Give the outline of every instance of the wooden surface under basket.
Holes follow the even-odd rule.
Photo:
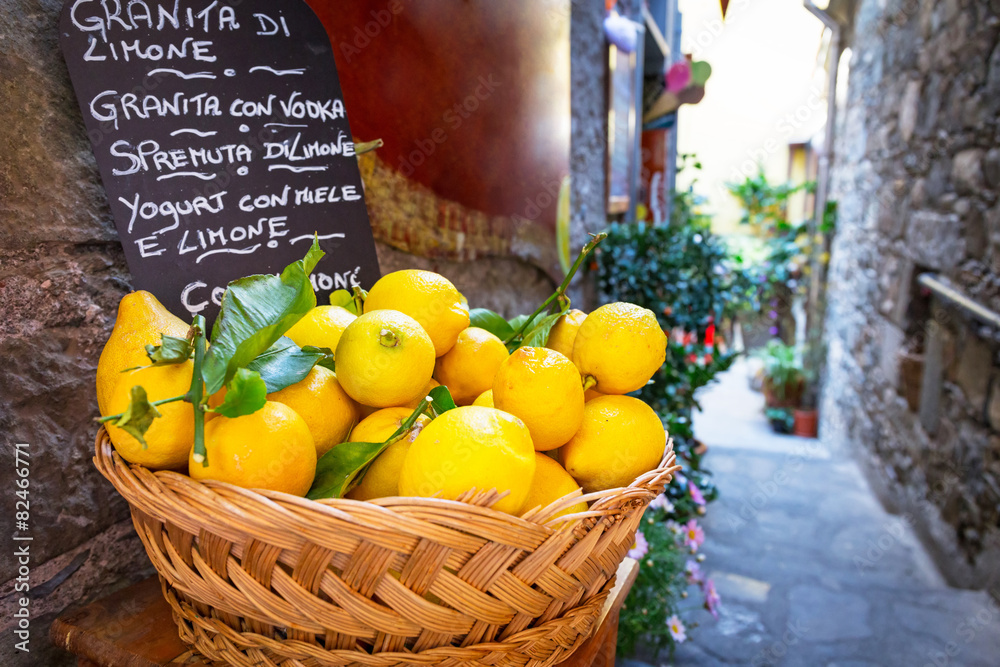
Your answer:
[[[545,667],[565,660],[590,634],[647,503],[662,491],[678,467],[669,442],[660,465],[627,487],[585,495],[590,510],[552,520],[556,511],[580,501],[579,492],[520,518],[488,508],[500,497],[493,491],[458,501],[405,497],[362,502],[346,499],[313,501],[276,492],[251,491],[220,482],[200,482],[173,471],[154,472],[120,459],[102,427],[97,435],[95,465],[130,504],[134,525],[160,578],[183,641],[210,660],[237,666],[323,667],[345,665],[488,665]]]

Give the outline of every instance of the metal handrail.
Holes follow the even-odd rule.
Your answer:
[[[948,281],[933,273],[923,273],[918,276],[918,284],[932,292],[937,297],[955,306],[982,323],[990,326],[995,329],[1000,330],[1000,314],[967,296]]]

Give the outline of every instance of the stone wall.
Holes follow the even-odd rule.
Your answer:
[[[1000,3],[986,0],[859,0],[855,14],[847,100],[839,115],[831,196],[839,202],[838,227],[832,251],[827,322],[828,367],[822,407],[822,436],[852,442],[869,462],[870,478],[885,500],[913,521],[953,584],[982,587],[1000,575],[1000,378],[992,335],[969,323],[957,310],[941,307],[914,281],[923,272],[936,272],[988,307],[1000,311],[1000,149],[997,142],[1000,107]],[[940,397],[940,420],[936,428],[921,423],[919,394],[906,401],[907,390],[919,392],[922,358],[930,369],[938,355],[927,349],[930,340],[941,340],[942,381],[930,390]]]
[[[153,573],[131,525],[126,505],[91,465],[95,429],[94,374],[100,351],[114,321],[119,299],[130,290],[130,280],[95,163],[59,50],[56,27],[63,0],[5,0],[0,11],[0,334],[0,430],[4,435],[0,464],[5,471],[13,471],[13,442],[30,444],[31,552],[31,654],[16,653],[10,640],[12,614],[22,593],[16,592],[17,564],[9,557],[0,558],[0,634],[9,639],[0,646],[0,665],[75,665],[70,655],[54,650],[46,636],[53,618]],[[603,85],[603,59],[600,0],[573,3],[574,81],[587,81],[587,89],[574,96],[574,142],[583,141],[573,155],[574,241],[579,244],[583,232],[603,228],[603,171],[602,132],[587,131],[588,123],[603,123]],[[448,275],[472,302],[510,315],[531,310],[554,289],[551,280],[535,267],[509,259],[480,260],[473,264],[432,262],[380,246],[379,255],[384,272],[406,267],[430,268]],[[2,524],[4,540],[14,531],[12,485],[6,484]]]

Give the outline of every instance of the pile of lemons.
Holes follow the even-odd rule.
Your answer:
[[[110,439],[122,458],[155,469],[187,469],[191,477],[305,495],[314,480],[317,458],[343,442],[384,442],[398,429],[433,387],[445,385],[458,406],[431,420],[421,415],[402,439],[391,445],[374,461],[347,497],[363,500],[392,496],[457,497],[472,489],[508,492],[494,507],[514,515],[547,504],[580,487],[587,493],[626,485],[658,464],[664,452],[665,434],[660,418],[642,400],[624,395],[642,388],[665,361],[666,338],[652,312],[622,301],[605,305],[588,314],[569,310],[553,325],[546,347],[520,347],[509,353],[504,341],[485,329],[470,326],[469,305],[449,280],[433,272],[406,269],[383,276],[368,293],[360,317],[339,306],[316,306],[285,334],[298,345],[334,349],[336,373],[318,365],[301,382],[268,395],[264,409],[235,419],[209,413],[205,431],[208,466],[192,463],[192,406],[183,402],[165,404],[145,436],[147,447],[119,428],[108,425]],[[159,332],[182,337],[188,327],[143,291],[124,297],[116,326],[98,366],[97,393],[102,416],[125,411],[133,385],[143,385],[151,402],[185,392],[191,382],[192,362],[120,371],[147,362],[142,345],[158,342]],[[563,513],[586,510],[580,502]],[[222,397],[212,396],[208,406],[217,405]]]

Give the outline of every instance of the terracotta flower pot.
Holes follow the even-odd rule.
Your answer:
[[[797,436],[811,438],[816,438],[818,434],[818,411],[815,409],[796,409],[794,412],[794,419],[793,434]]]

